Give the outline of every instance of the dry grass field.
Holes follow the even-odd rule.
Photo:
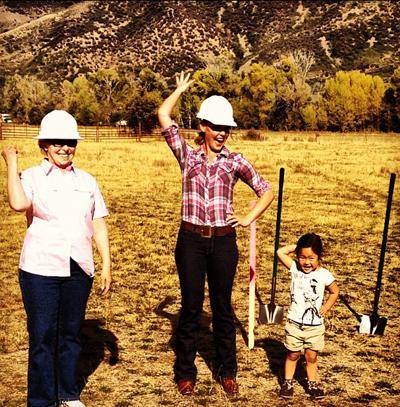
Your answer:
[[[163,141],[143,142],[83,142],[78,146],[75,164],[97,177],[110,211],[109,226],[113,260],[114,282],[111,295],[102,299],[98,294],[98,280],[90,299],[84,331],[84,351],[82,357],[82,399],[88,407],[171,406],[307,406],[313,404],[324,406],[400,406],[399,352],[400,340],[399,292],[400,276],[400,178],[395,186],[379,312],[389,320],[383,337],[357,334],[357,320],[342,303],[338,302],[327,318],[326,346],[319,359],[319,375],[328,396],[320,402],[311,402],[300,385],[296,385],[293,403],[278,398],[278,381],[285,355],[283,344],[284,326],[256,325],[256,347],[250,352],[246,345],[249,270],[248,259],[249,229],[239,229],[238,240],[241,255],[233,295],[233,305],[237,319],[238,377],[241,395],[230,400],[213,380],[209,367],[213,357],[211,316],[208,299],[205,304],[197,358],[198,382],[193,396],[185,398],[179,395],[172,380],[173,350],[173,333],[178,317],[180,295],[173,254],[180,216],[180,172],[176,161]],[[227,145],[231,150],[240,151],[256,166],[277,193],[279,168],[286,168],[280,244],[294,243],[301,234],[312,230],[322,236],[326,250],[324,265],[335,274],[342,293],[348,294],[352,306],[360,313],[371,314],[385,214],[390,172],[400,173],[400,135],[374,134],[322,134],[316,138],[306,134],[270,134],[262,141],[246,141],[234,136]],[[24,405],[26,386],[27,338],[24,313],[17,278],[17,265],[25,227],[25,218],[8,207],[5,191],[5,166],[3,161],[0,166],[2,187],[0,195],[0,303],[0,406],[15,407]],[[276,207],[276,201],[257,223],[257,286],[262,300],[268,304],[272,270]],[[18,140],[20,169],[36,164],[42,158],[33,140]],[[277,303],[287,308],[289,301],[289,276],[280,265],[278,277]],[[239,182],[236,188],[235,207],[237,212],[245,212],[254,195],[247,186]]]

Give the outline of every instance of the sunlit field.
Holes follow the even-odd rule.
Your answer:
[[[210,367],[213,357],[211,316],[208,298],[205,303],[197,357],[198,379],[194,395],[190,397],[180,396],[173,382],[173,333],[178,318],[180,295],[173,255],[180,218],[181,187],[179,166],[164,141],[140,142],[129,141],[96,143],[83,141],[78,146],[75,164],[96,176],[110,212],[108,220],[113,261],[114,282],[111,294],[106,298],[100,297],[98,279],[90,299],[84,330],[81,376],[83,389],[82,399],[88,407],[169,406],[283,406],[289,403],[278,396],[279,384],[285,353],[283,343],[285,328],[281,325],[255,325],[256,347],[250,352],[247,347],[249,265],[248,261],[249,229],[238,229],[238,242],[241,255],[233,295],[233,306],[237,320],[238,376],[240,395],[229,399],[212,378]],[[319,375],[327,397],[316,404],[327,406],[400,406],[400,318],[399,314],[400,248],[400,136],[383,134],[323,134],[266,134],[264,141],[240,140],[237,136],[228,141],[228,149],[242,152],[271,184],[277,194],[279,167],[286,169],[281,228],[281,245],[295,243],[300,235],[312,231],[320,234],[325,245],[324,265],[335,274],[342,293],[348,295],[351,304],[359,314],[371,314],[382,238],[390,173],[395,172],[398,176],[394,194],[384,271],[379,314],[389,319],[383,336],[362,335],[357,332],[358,321],[342,303],[338,302],[326,320],[326,346],[319,359]],[[1,159],[0,172],[2,183],[0,198],[0,274],[0,372],[0,406],[24,406],[26,389],[27,342],[26,324],[17,277],[18,260],[25,230],[25,217],[8,208],[5,191],[6,181],[5,163]],[[277,199],[257,223],[257,287],[262,301],[268,304],[272,271]],[[41,162],[41,154],[33,140],[18,140],[20,170]],[[276,303],[286,308],[289,304],[289,276],[285,269],[279,265]],[[235,210],[244,214],[255,195],[247,186],[240,182],[236,185]],[[307,406],[312,404],[300,384],[296,383],[293,406]],[[0,140],[1,146],[11,142]],[[300,364],[299,377],[304,374]]]

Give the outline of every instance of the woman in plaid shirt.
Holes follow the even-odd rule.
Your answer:
[[[199,320],[203,305],[205,281],[207,275],[210,301],[213,315],[213,330],[216,352],[215,376],[227,394],[233,395],[238,392],[236,377],[237,366],[236,355],[236,335],[231,303],[232,290],[238,259],[235,227],[240,226],[245,227],[258,218],[269,206],[273,199],[273,194],[268,184],[241,154],[231,152],[224,146],[232,127],[236,127],[230,103],[222,96],[212,96],[204,100],[197,115],[200,121],[199,147],[193,148],[186,143],[171,115],[173,109],[182,93],[194,82],[182,72],[176,78],[176,89],[162,104],[158,111],[158,117],[165,139],[179,163],[182,174],[182,219],[175,252],[175,259],[179,276],[182,300],[179,323],[176,334],[176,359],[174,367],[175,379],[181,394],[190,395],[194,389],[197,371],[194,363],[196,354],[196,337],[199,327]],[[239,178],[252,188],[259,198],[254,208],[244,216],[236,215],[233,210],[233,188]]]

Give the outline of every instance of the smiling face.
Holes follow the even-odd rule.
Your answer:
[[[306,247],[300,249],[297,255],[298,263],[300,267],[301,270],[305,273],[309,273],[316,270],[319,266],[319,256],[315,253],[311,247]]]
[[[229,136],[231,128],[228,126],[215,125],[207,121],[203,121],[200,125],[200,129],[205,135],[204,141],[206,148],[214,153],[219,153],[223,147],[226,141]]]
[[[62,169],[64,169],[71,165],[74,157],[77,143],[77,140],[42,140],[40,146],[44,150],[49,161],[51,163]]]

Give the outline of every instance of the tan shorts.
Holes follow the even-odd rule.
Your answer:
[[[324,341],[325,325],[309,326],[301,325],[291,321],[288,321],[285,326],[285,346],[288,350],[293,351],[300,351],[304,349],[310,349],[314,351],[321,351],[324,347]]]

